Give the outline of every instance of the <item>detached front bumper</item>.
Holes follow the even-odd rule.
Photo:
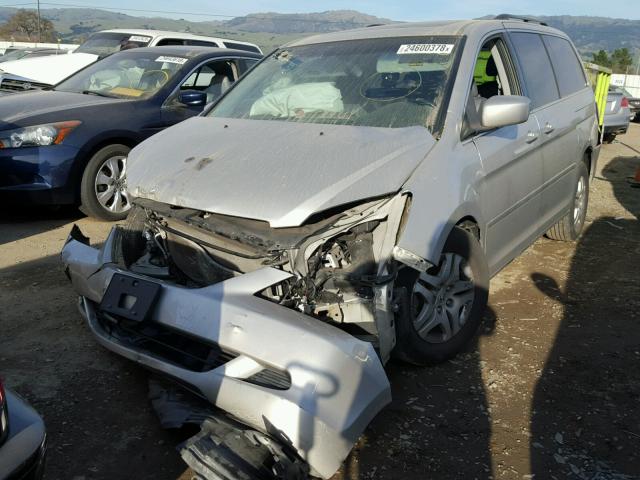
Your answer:
[[[75,289],[81,297],[81,310],[98,341],[112,351],[189,385],[218,407],[247,425],[269,435],[282,444],[293,448],[309,465],[314,473],[327,478],[335,473],[368,423],[391,400],[389,383],[381,363],[372,346],[328,324],[259,297],[254,294],[291,277],[288,273],[272,268],[265,268],[206,287],[192,289],[140,276],[119,268],[115,263],[111,253],[118,240],[119,230],[115,226],[101,250],[89,247],[75,227],[62,252],[62,260]],[[212,369],[204,371],[191,370],[110,334],[99,319],[101,301],[115,273],[160,284],[160,293],[154,308],[144,322],[215,345],[226,352],[233,352],[233,358]],[[263,370],[285,372],[290,379],[290,386],[271,388],[251,382],[250,378]]]

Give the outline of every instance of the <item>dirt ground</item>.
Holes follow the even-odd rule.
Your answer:
[[[633,124],[629,133],[603,149],[591,194],[586,230],[578,243],[562,243],[541,239],[491,281],[490,305],[480,337],[458,358],[437,367],[420,369],[393,362],[387,367],[395,399],[371,424],[335,479],[561,479],[626,480],[640,477],[640,189],[631,189],[626,180],[640,165],[640,125]],[[99,347],[77,313],[75,296],[61,268],[58,254],[72,224],[77,222],[94,243],[104,239],[111,225],[87,219],[71,209],[43,211],[10,208],[0,212],[0,372],[7,384],[28,399],[45,418],[50,438],[46,479],[98,480],[117,479],[186,479],[191,478],[174,447],[185,433],[162,431],[147,399],[147,372]]]

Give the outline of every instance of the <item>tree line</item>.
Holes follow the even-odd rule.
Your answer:
[[[13,15],[2,25],[0,25],[0,39],[17,41],[38,42],[57,42],[57,35],[53,23],[48,19],[44,18],[40,18],[40,27],[38,28],[38,14],[33,10],[20,9]]]
[[[610,53],[602,49],[597,52],[592,54],[593,59],[592,62],[605,67],[611,68],[614,73],[630,74],[636,72],[631,68],[634,62],[633,58],[628,48],[624,47],[624,48],[617,49]]]

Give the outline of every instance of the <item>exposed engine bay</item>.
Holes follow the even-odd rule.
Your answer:
[[[375,200],[336,212],[326,212],[311,219],[302,227],[273,229],[266,222],[214,214],[180,207],[175,207],[144,199],[138,199],[123,231],[120,252],[122,266],[131,272],[172,282],[190,288],[198,288],[224,281],[266,267],[274,267],[292,274],[291,278],[259,293],[263,298],[321,320],[338,324],[350,334],[374,344],[385,363],[394,345],[392,290],[397,271],[396,263],[390,261],[402,214],[406,206],[407,196],[398,196]]]

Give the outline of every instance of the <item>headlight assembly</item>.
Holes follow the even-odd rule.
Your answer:
[[[82,122],[78,121],[67,121],[55,123],[24,127],[10,130],[0,131],[0,149],[5,148],[16,148],[38,146],[44,146],[60,144],[68,134],[76,128]]]

